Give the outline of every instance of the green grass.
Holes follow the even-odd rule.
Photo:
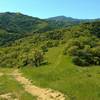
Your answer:
[[[21,71],[26,77],[32,80],[33,84],[43,87],[50,88],[61,91],[62,92],[66,95],[68,95],[71,100],[100,100],[100,66],[93,66],[86,68],[88,67],[83,68],[73,65],[71,61],[71,58],[67,56],[62,55],[62,47],[58,47],[54,48],[51,48],[47,54],[47,58],[50,63],[51,64],[47,65],[36,68],[28,67],[30,68],[22,68]]]
[[[3,72],[5,74],[2,76],[0,76],[0,95],[9,93],[13,94],[10,96],[13,98],[18,98],[20,100],[36,100],[36,98],[24,91],[24,89],[21,84],[18,83],[12,76],[6,75],[8,73],[14,70],[9,68],[5,69],[1,69],[0,67],[0,72]]]

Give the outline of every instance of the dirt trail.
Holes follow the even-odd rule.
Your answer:
[[[4,94],[0,95],[1,100],[2,99],[5,99],[10,100],[11,99],[12,100],[10,95],[12,94],[8,93],[6,94]]]
[[[14,94],[8,93],[0,95],[0,100],[19,100],[17,98],[13,99],[15,98],[12,98],[12,95]]]
[[[65,100],[65,96],[61,93],[57,91],[50,89],[46,89],[38,87],[32,84],[31,81],[26,78],[22,76],[22,74],[17,71],[19,70],[15,70],[12,75],[13,75],[14,78],[21,84],[23,84],[25,91],[31,94],[32,95],[37,97],[37,100]]]
[[[5,74],[1,73],[0,72],[0,76],[3,76]]]

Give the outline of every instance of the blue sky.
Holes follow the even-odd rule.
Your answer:
[[[29,15],[36,17],[45,18],[51,17],[55,16],[64,15],[68,17],[80,18],[82,19],[87,18],[85,19],[90,18],[100,18],[100,0],[0,0],[0,12],[8,12],[6,11],[13,12],[19,12]]]

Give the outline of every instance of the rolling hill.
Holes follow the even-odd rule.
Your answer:
[[[44,19],[40,19],[35,17],[28,16],[20,13],[15,13],[8,12],[4,13],[0,13],[0,30],[1,28],[0,35],[1,35],[0,40],[0,45],[5,45],[3,44],[9,45],[9,43],[13,42],[15,40],[28,36],[32,35],[36,33],[44,32],[57,29],[62,28],[64,28],[66,24],[65,24],[66,22],[63,23],[63,24],[58,22],[48,21]],[[3,31],[2,33],[3,30],[5,35],[2,35]],[[72,24],[74,24],[73,22]],[[60,25],[62,24],[62,26]],[[68,24],[67,26],[69,26]]]
[[[8,12],[0,14],[0,82],[1,80],[0,89],[0,98],[4,94],[10,93],[10,98],[13,99],[13,98],[23,100],[36,100],[36,95],[41,98],[41,95],[37,92],[35,90],[36,87],[42,91],[43,88],[43,94],[48,97],[52,98],[52,92],[59,91],[69,100],[100,100],[100,79],[99,81],[100,75],[100,20],[85,21],[85,22],[78,19],[68,18],[64,16],[60,16],[48,19],[42,19],[36,18],[18,13],[13,13]],[[46,87],[56,91],[45,91],[44,91]],[[57,98],[61,95],[53,95],[53,97]],[[16,72],[17,69],[17,74]]]
[[[24,37],[32,35],[36,33],[36,34],[40,33],[54,30],[58,29],[62,29],[70,27],[74,25],[80,24],[81,23],[88,22],[88,20],[75,19],[70,17],[60,16],[46,19],[42,19],[26,15],[19,13],[15,13],[8,12],[4,13],[0,13],[0,31],[1,29],[0,33],[1,37],[0,38],[0,43],[1,47],[3,45],[9,45],[14,41],[21,38],[25,38]],[[3,31],[2,33],[3,30],[5,35],[2,35]],[[96,19],[92,20],[90,21],[96,21],[94,20]]]

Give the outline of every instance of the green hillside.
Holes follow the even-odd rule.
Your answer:
[[[48,60],[51,63],[48,65],[42,66],[38,68],[28,67],[30,68],[21,68],[20,70],[23,74],[25,76],[31,80],[32,80],[32,83],[41,87],[48,88],[50,88],[61,91],[63,93],[71,99],[69,100],[91,100],[91,99],[95,100],[99,100],[100,98],[99,94],[100,92],[99,83],[100,85],[100,79],[99,81],[100,75],[100,66],[95,66],[82,68],[83,67],[76,66],[72,63],[71,58],[71,57],[63,55],[62,54],[62,47],[54,47],[56,48],[51,48],[47,54]]]
[[[13,13],[7,12],[5,13],[0,13],[0,27],[8,31],[8,32],[15,33],[25,33],[29,32],[27,33],[31,32],[36,31],[40,29],[45,27],[47,23],[47,22],[38,18],[29,16],[19,13]],[[42,23],[42,27],[41,25]]]
[[[1,13],[0,16],[0,73],[2,73],[5,75],[0,76],[1,83],[0,86],[0,94],[11,92],[13,93],[15,99],[17,97],[21,98],[18,100],[34,100],[35,98],[24,90],[22,86],[22,85],[15,81],[15,76],[19,77],[17,76],[19,75],[12,76],[8,73],[13,73],[16,69],[20,71],[20,73],[24,73],[22,75],[31,81],[34,85],[45,88],[50,88],[59,91],[64,94],[67,99],[67,97],[71,100],[100,100],[100,79],[99,81],[100,75],[100,21],[96,21],[81,23],[76,23],[78,24],[71,22],[72,18],[69,18],[69,21],[73,24],[69,25],[66,21],[62,21],[65,23],[63,24],[58,21],[41,20],[43,19],[36,18],[21,14],[22,13],[12,13],[6,12],[8,13]],[[63,20],[65,19],[61,19],[59,20]],[[18,91],[20,91],[19,95]],[[9,83],[12,82],[12,84]],[[68,25],[67,27],[65,26]]]
[[[67,22],[60,22],[59,24],[59,22],[44,20],[46,19],[41,19],[34,17],[29,16],[19,13],[15,13],[8,12],[4,13],[0,13],[0,26],[1,32],[0,30],[0,35],[2,35],[3,32],[1,31],[6,31],[4,32],[5,34],[6,35],[0,36],[0,44],[1,46],[4,45],[8,46],[9,45],[16,40],[32,35],[36,33],[37,34],[41,32],[44,32],[52,30],[65,28],[66,24],[68,28],[68,26],[70,26],[74,25],[73,21],[70,21],[68,25],[67,23],[69,22],[65,23]],[[71,25],[70,24],[71,22]]]
[[[49,48],[58,47],[63,45],[63,49],[62,54],[71,56],[73,59],[73,63],[80,66],[81,66],[100,65],[100,44],[99,35],[100,33],[99,28],[100,22],[94,22],[92,23],[86,23],[78,25],[68,29],[63,29],[52,31],[50,31],[38,34],[34,34],[30,36],[25,37],[21,39],[19,39],[12,43],[11,44],[10,46],[2,47],[0,47],[0,66],[4,67],[9,66],[7,67],[12,67],[17,66],[15,67],[27,66],[29,65],[34,66],[35,61],[34,63],[35,57],[34,59],[35,53],[37,53],[36,57],[37,55],[38,57],[38,52],[43,55],[45,60],[42,62],[46,62],[50,63],[45,59],[45,55],[49,50]],[[7,38],[8,40],[8,35]],[[6,36],[5,34],[4,36]],[[14,39],[13,37],[12,39]],[[6,35],[6,32],[5,33]],[[2,37],[2,34],[1,35]]]
[[[8,12],[4,13],[0,13],[0,36],[1,34],[0,39],[0,46],[4,46],[3,45],[7,46],[12,45],[10,44],[16,40],[29,36],[36,34],[45,32],[54,30],[59,29],[69,28],[70,27],[81,23],[88,22],[90,21],[88,20],[86,20],[76,19],[68,17],[60,16],[47,19],[41,19],[34,17],[26,15],[19,13],[15,13]],[[91,22],[96,20],[95,18],[94,20],[90,20]],[[6,35],[1,35],[4,33]],[[98,18],[97,20],[99,20]]]

